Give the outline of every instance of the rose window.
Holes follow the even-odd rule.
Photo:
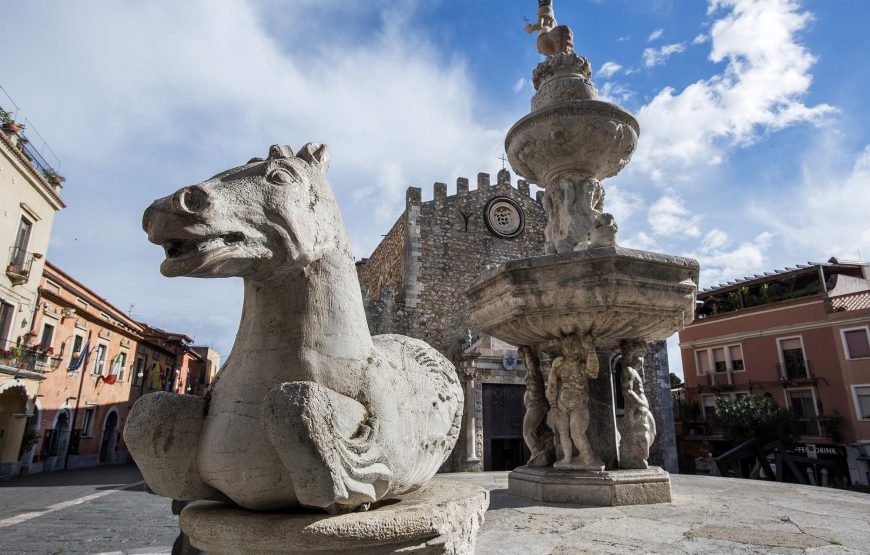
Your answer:
[[[521,233],[524,227],[524,217],[519,205],[509,198],[504,197],[501,197],[490,200],[485,209],[485,220],[488,228],[496,235],[505,238],[510,238],[515,237]]]

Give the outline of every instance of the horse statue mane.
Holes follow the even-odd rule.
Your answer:
[[[341,513],[413,491],[427,483],[449,455],[458,437],[464,398],[453,364],[423,341],[397,335],[369,335],[359,284],[339,209],[326,177],[330,158],[327,146],[309,142],[296,153],[289,146],[272,145],[267,158],[257,158],[154,202],[143,215],[143,227],[150,241],[163,246],[166,256],[160,271],[168,277],[243,277],[245,294],[241,322],[232,351],[205,398],[159,391],[139,398],[128,418],[123,436],[151,491],[176,500],[210,499],[228,501],[251,510],[273,510],[306,507]]]

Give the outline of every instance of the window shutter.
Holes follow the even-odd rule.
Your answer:
[[[861,329],[859,330],[853,330],[844,332],[847,348],[849,358],[861,358],[870,357],[870,341],[866,330]]]

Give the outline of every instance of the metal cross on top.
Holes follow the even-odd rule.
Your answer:
[[[506,166],[507,158],[505,154],[501,154],[503,155],[498,159],[502,161],[503,169],[506,169]]]

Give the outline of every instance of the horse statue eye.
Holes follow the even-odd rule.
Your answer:
[[[285,185],[293,182],[294,178],[292,174],[288,171],[284,169],[275,169],[270,172],[267,176],[267,180],[271,183],[278,185]]]

